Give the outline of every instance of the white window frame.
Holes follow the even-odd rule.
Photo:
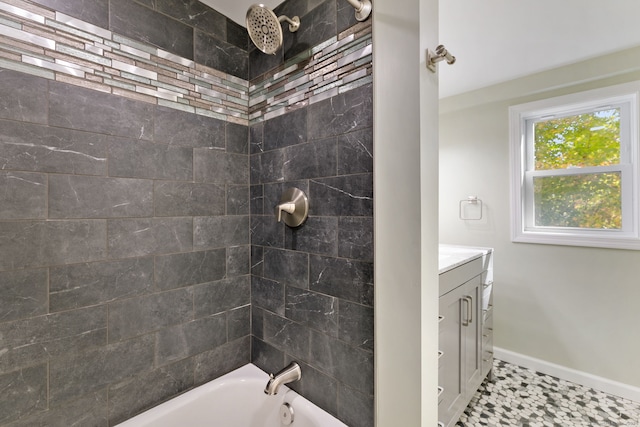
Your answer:
[[[638,134],[638,117],[640,97],[640,82],[633,82],[513,106],[509,108],[510,138],[511,198],[511,241],[516,242],[640,250],[640,228],[639,224],[640,202],[640,193],[638,173],[640,162],[640,154]],[[550,174],[544,171],[532,171],[533,144],[527,142],[533,139],[533,122],[557,116],[562,117],[608,106],[621,108],[620,119],[621,142],[620,165],[605,167],[566,169],[559,173],[554,171],[553,176],[600,172],[620,172],[622,187],[622,230],[579,229],[570,227],[545,227],[535,226],[533,219],[533,203],[532,184],[534,176],[545,176]]]

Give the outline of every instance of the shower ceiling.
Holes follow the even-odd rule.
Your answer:
[[[640,45],[640,26],[637,18],[640,14],[640,0],[617,0],[613,2],[598,0],[548,0],[526,1],[491,0],[476,1],[462,0],[440,0],[440,41],[457,59],[455,66],[440,67],[440,96],[445,97],[461,93],[623,49]],[[273,10],[282,0],[200,0],[244,26],[246,11],[252,3],[262,3]]]

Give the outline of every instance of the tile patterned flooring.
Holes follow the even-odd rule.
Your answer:
[[[500,427],[607,427],[611,426],[626,427],[640,427],[640,403],[618,397],[498,360],[494,361],[494,380],[490,382],[485,380],[456,425],[458,427],[477,427],[481,426]]]

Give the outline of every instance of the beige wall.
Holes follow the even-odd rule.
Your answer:
[[[445,243],[490,246],[495,248],[495,345],[504,349],[636,387],[640,387],[640,339],[637,332],[640,325],[640,251],[618,250],[515,243],[510,242],[508,107],[516,104],[629,81],[640,80],[640,47],[608,56],[537,74],[492,87],[441,100],[440,108],[440,242]],[[458,219],[458,202],[470,195],[476,195],[484,201],[484,217],[482,221],[463,221]]]

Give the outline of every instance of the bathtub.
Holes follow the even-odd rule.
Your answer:
[[[279,427],[289,425],[293,427],[347,427],[346,425],[287,387],[282,385],[277,395],[268,396],[263,392],[269,376],[253,364],[248,364],[238,369],[181,395],[120,424],[116,427],[208,427],[212,426],[223,427]],[[291,412],[293,415],[293,422],[288,424]],[[285,404],[289,404],[290,411]]]

